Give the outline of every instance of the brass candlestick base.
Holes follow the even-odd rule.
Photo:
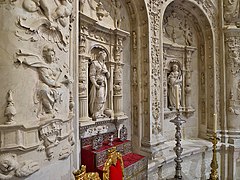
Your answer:
[[[212,139],[213,147],[213,155],[210,167],[211,167],[211,172],[209,180],[219,180],[218,175],[218,170],[217,172],[218,167],[217,158],[216,152],[217,154],[216,147],[217,143],[219,139],[217,137],[217,133],[215,132],[214,131]]]
[[[177,110],[177,112],[176,117],[172,120],[169,121],[173,123],[174,123],[176,127],[175,137],[176,143],[176,147],[175,145],[174,150],[175,152],[177,157],[173,160],[176,162],[175,170],[175,174],[174,178],[177,179],[182,179],[181,169],[182,169],[181,165],[182,161],[183,161],[181,157],[181,152],[182,154],[183,148],[181,146],[181,125],[186,122],[185,120],[181,119],[179,110]]]

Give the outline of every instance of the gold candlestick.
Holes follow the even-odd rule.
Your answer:
[[[218,167],[217,156],[216,152],[217,153],[216,149],[217,143],[219,139],[217,137],[217,133],[215,132],[214,131],[212,139],[213,147],[213,154],[211,163],[210,168],[211,166],[211,171],[209,180],[219,180],[218,175],[218,170],[217,172]]]

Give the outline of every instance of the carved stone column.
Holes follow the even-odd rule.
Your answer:
[[[114,78],[114,66],[115,66],[114,62],[110,61],[108,62],[106,62],[106,64],[109,70],[110,76],[109,80],[108,81],[108,108],[112,110],[114,110],[114,92],[113,94],[114,89],[113,80],[114,82],[113,78],[114,80],[113,76]],[[111,118],[113,118],[112,116]]]
[[[118,62],[115,66],[114,79],[114,83],[113,87],[114,93],[114,113],[115,117],[118,117],[124,115],[123,110],[123,102],[122,85],[122,80],[123,64],[119,63]]]
[[[114,115],[115,117],[119,117],[124,115],[123,110],[123,91],[122,93],[123,85],[123,78],[122,80],[123,72],[123,65],[125,65],[121,62],[123,62],[122,56],[123,57],[122,53],[123,49],[123,38],[127,36],[126,32],[120,31],[121,30],[116,30],[115,33],[115,43],[114,52],[115,68],[114,72],[113,89],[113,93],[114,99],[113,103],[114,109]]]
[[[87,35],[85,33],[85,28],[83,27],[81,27],[80,39],[79,56],[79,78],[79,120],[82,121],[89,121],[90,119],[88,115],[88,60],[89,58],[86,53],[86,39]]]
[[[163,65],[161,62],[161,55],[160,37],[159,37],[161,25],[160,26],[161,9],[161,1],[150,0],[148,4],[149,12],[149,30],[150,28],[149,36],[143,33],[142,44],[143,48],[148,47],[150,52],[149,56],[149,60],[150,61],[146,60],[142,68],[143,72],[142,77],[142,86],[143,114],[142,133],[141,146],[142,144],[141,150],[147,154],[150,158],[154,158],[158,153],[162,153],[161,149],[165,148],[163,145],[164,141],[164,137],[162,135],[162,124],[161,119],[163,119],[163,110],[164,105],[162,97],[162,89],[161,82],[163,81],[162,76],[162,70]]]
[[[195,49],[188,47],[186,47],[185,50],[185,66],[186,70],[185,75],[185,104],[186,110],[188,110],[192,109],[191,102],[190,103],[191,93],[191,89],[192,91],[191,84],[191,74],[192,64],[191,66],[192,59],[192,55]]]

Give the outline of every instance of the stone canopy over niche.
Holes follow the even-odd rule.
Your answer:
[[[5,170],[0,168],[0,180],[3,172],[4,179],[8,179],[14,176],[21,177],[28,176],[42,168],[42,166],[68,158],[72,152],[75,141],[73,135],[73,98],[71,93],[73,80],[69,66],[71,61],[69,45],[71,38],[71,25],[73,22],[72,15],[73,9],[71,0],[51,0],[47,1],[41,0],[38,2],[30,0],[21,0],[19,1],[7,1],[1,2],[1,21],[2,26],[0,30],[1,44],[1,62],[0,67],[4,67],[0,79],[3,83],[0,88],[2,102],[0,115],[0,149],[1,153],[0,158],[0,166],[6,166],[5,162],[9,163],[9,168]]]

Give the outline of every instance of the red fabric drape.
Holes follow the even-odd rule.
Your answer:
[[[110,180],[123,180],[123,176],[122,171],[121,164],[120,160],[117,160],[116,166],[112,165],[110,168],[110,172],[109,177],[110,175]]]

